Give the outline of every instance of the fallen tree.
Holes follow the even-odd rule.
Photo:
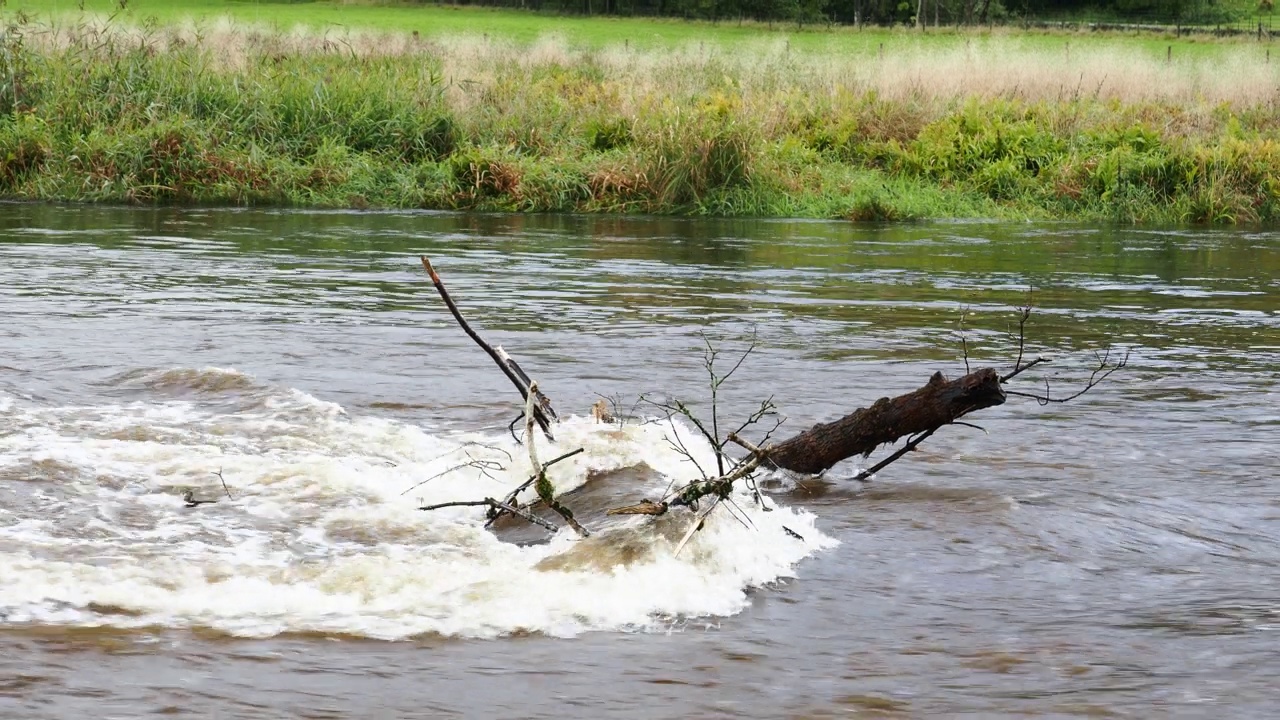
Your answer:
[[[1010,390],[1006,385],[1029,369],[1051,361],[1043,356],[1024,362],[1027,323],[1032,310],[1030,301],[1018,310],[1018,353],[1012,369],[1003,375],[991,367],[969,370],[968,348],[962,339],[967,374],[950,380],[938,371],[919,389],[894,397],[884,397],[835,421],[818,424],[785,440],[768,442],[781,424],[779,420],[757,445],[743,437],[744,432],[775,412],[771,397],[734,430],[721,436],[716,398],[718,389],[743,363],[755,347],[753,342],[727,373],[718,374],[715,365],[720,352],[707,340],[704,364],[710,378],[711,422],[704,422],[683,401],[657,402],[641,397],[641,401],[666,411],[668,421],[679,415],[689,421],[715,451],[717,464],[714,475],[703,469],[678,437],[667,440],[696,467],[702,477],[674,487],[658,500],[647,499],[608,511],[608,515],[663,515],[675,508],[687,508],[694,512],[694,521],[677,547],[677,554],[716,506],[729,499],[736,484],[745,482],[757,503],[764,504],[753,478],[760,469],[782,470],[805,475],[820,475],[849,457],[868,456],[877,449],[906,438],[904,445],[870,468],[861,471],[852,479],[865,482],[947,425],[970,425],[960,418],[1005,403],[1009,395],[1030,398],[1043,405],[1070,401],[1084,394],[1127,364],[1128,354],[1114,360],[1110,351],[1096,354],[1097,364],[1082,389],[1067,397],[1053,397],[1046,379],[1044,393]],[[528,444],[534,475],[500,502],[490,498],[422,507],[426,510],[459,505],[487,506],[490,523],[506,513],[558,532],[559,526],[530,514],[529,509],[538,502],[554,511],[584,537],[590,534],[559,499],[545,472],[548,465],[582,451],[577,449],[544,465],[537,461],[533,428],[537,424],[549,439],[553,438],[551,426],[558,421],[547,398],[501,347],[493,348],[467,323],[426,256],[420,260],[459,326],[493,359],[521,393],[525,426],[524,442]],[[599,402],[593,411],[599,421],[620,422],[620,412],[611,413]],[[526,504],[519,503],[518,495],[532,485],[537,497]],[[726,450],[733,443],[748,453],[735,459]]]
[[[885,397],[834,422],[816,425],[809,430],[771,446],[768,452],[768,463],[775,467],[805,474],[820,474],[841,461],[857,455],[867,456],[881,445],[890,444],[903,437],[933,431],[972,412],[1003,404],[1007,398],[994,368],[983,368],[949,382],[940,372],[934,374],[924,386],[912,392],[892,398]]]

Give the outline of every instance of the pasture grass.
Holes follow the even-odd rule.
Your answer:
[[[128,0],[122,11],[119,0],[6,0],[4,7],[11,13],[25,13],[45,22],[76,22],[87,14],[136,25],[212,24],[228,21],[287,33],[301,27],[309,32],[367,31],[389,33],[418,33],[423,37],[479,36],[529,45],[553,35],[573,47],[598,49],[618,45],[647,49],[666,49],[697,45],[729,50],[744,42],[783,41],[798,51],[816,52],[832,57],[856,57],[918,47],[948,49],[984,37],[1016,37],[1035,48],[1055,48],[1070,42],[1085,50],[1096,47],[1125,50],[1163,57],[1171,50],[1174,57],[1199,57],[1249,40],[1196,35],[1177,37],[1156,33],[1057,31],[1024,31],[1014,27],[974,28],[937,27],[921,32],[909,27],[858,27],[818,24],[800,26],[789,22],[762,23],[748,20],[692,21],[671,18],[586,16],[457,5],[368,0],[314,0],[299,2],[284,0]]]
[[[1129,222],[1266,222],[1280,217],[1280,76],[1260,45],[1220,43],[1173,59],[1137,44],[1000,34],[953,34],[945,41],[912,36],[883,53],[869,46],[841,53],[802,49],[787,36],[763,32],[731,46],[702,42],[653,49],[631,44],[576,44],[560,35],[536,39],[360,30],[283,30],[225,20],[130,24],[92,14],[22,19],[10,11],[0,32],[0,196],[19,199],[105,202],[440,208],[535,212],[588,212],[811,217],[880,221],[930,217],[1064,218]]]

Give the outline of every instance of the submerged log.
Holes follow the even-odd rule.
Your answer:
[[[926,385],[912,392],[893,398],[881,398],[869,407],[860,409],[834,422],[816,425],[804,432],[768,447],[768,465],[805,474],[819,474],[843,460],[858,455],[866,456],[878,447],[908,436],[932,431],[974,411],[1003,404],[1006,398],[998,372],[991,368],[983,368],[949,382],[940,372],[933,375]]]

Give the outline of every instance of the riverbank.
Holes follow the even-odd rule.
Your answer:
[[[1276,71],[1265,45],[1220,44],[1168,58],[1126,41],[1076,43],[1070,36],[955,35],[943,44],[897,33],[878,45],[836,54],[794,46],[786,35],[761,35],[730,47],[689,43],[676,47],[590,46],[550,37],[529,44],[498,37],[348,31],[319,33],[234,24],[130,26],[88,20],[47,22],[8,18],[0,61],[0,195],[13,199],[107,202],[427,208],[540,212],[609,212],[810,217],[879,220],[921,217],[1061,218],[1134,222],[1259,222],[1279,215],[1280,119],[1275,103]]]

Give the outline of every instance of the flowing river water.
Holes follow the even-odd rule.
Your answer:
[[[1040,224],[947,223],[865,227],[841,223],[387,213],[141,210],[13,205],[0,207],[0,717],[129,718],[159,714],[225,718],[486,717],[1272,717],[1280,703],[1280,261],[1280,234],[1237,230],[1147,230]],[[1023,397],[971,417],[982,428],[948,427],[867,485],[850,480],[864,461],[847,461],[820,479],[768,477],[767,511],[738,496],[739,514],[720,508],[676,557],[689,515],[604,521],[598,510],[659,495],[670,481],[697,474],[674,444],[708,465],[712,451],[681,423],[633,421],[620,428],[595,423],[587,411],[600,395],[616,397],[624,414],[656,416],[635,397],[686,398],[707,412],[703,334],[722,348],[725,370],[754,334],[757,349],[719,393],[722,425],[739,420],[772,395],[791,433],[924,383],[934,371],[963,374],[962,329],[972,364],[1009,369],[1018,351],[1009,330],[1033,286],[1028,352],[1055,359],[1010,383],[1023,392],[1072,393],[1089,375],[1095,349],[1128,348],[1129,366],[1075,402],[1045,406]],[[518,410],[516,392],[449,318],[416,258],[428,253],[472,321],[539,380],[566,419],[542,458],[583,446],[551,475],[598,533],[588,541],[511,527],[490,533],[478,508],[417,511],[420,504],[500,496],[527,477],[528,460],[505,429]],[[184,493],[218,502],[185,507]]]

